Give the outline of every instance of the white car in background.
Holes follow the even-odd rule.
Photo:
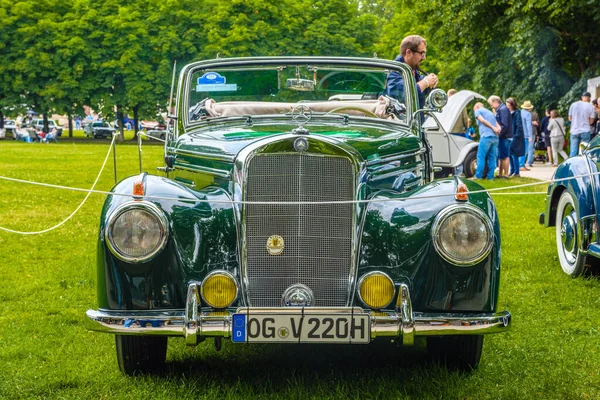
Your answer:
[[[433,148],[433,155],[434,167],[442,168],[438,175],[443,177],[453,174],[458,175],[462,172],[467,178],[475,175],[478,147],[479,143],[462,135],[458,135],[459,132],[453,132],[464,110],[471,111],[475,101],[481,101],[485,103],[485,98],[480,94],[467,90],[461,90],[448,99],[448,102],[441,113],[434,113],[439,123],[432,116],[424,122],[424,128],[427,134],[427,138]],[[471,117],[471,126],[476,126],[475,120]]]

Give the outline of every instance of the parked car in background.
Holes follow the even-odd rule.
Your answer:
[[[422,127],[414,74],[407,64],[376,59],[325,57],[266,57],[210,60],[188,64],[180,73],[176,106],[177,124],[167,132],[162,177],[143,173],[118,182],[102,208],[97,258],[98,310],[87,310],[88,329],[115,334],[117,360],[122,371],[129,374],[153,370],[165,365],[168,337],[181,336],[191,347],[211,338],[219,349],[224,339],[236,344],[368,344],[375,340],[414,345],[416,336],[426,338],[428,351],[444,363],[464,369],[478,367],[485,334],[506,331],[510,325],[510,312],[497,312],[501,261],[499,220],[492,198],[477,183],[459,178],[433,180],[432,154]],[[384,91],[390,73],[403,77],[406,97],[397,98],[375,95]],[[427,110],[439,110],[448,98],[438,88],[427,97]],[[360,95],[360,100],[328,100],[343,94]]]
[[[157,139],[165,140],[166,138],[167,131],[166,130],[162,130],[153,129],[146,131],[146,135],[150,137],[159,138]]]
[[[48,120],[48,127],[50,132],[55,127],[58,133],[57,135],[58,137],[62,136],[63,130],[62,126],[58,125],[55,120],[49,119]],[[42,131],[44,127],[44,120],[40,118],[41,119],[35,119],[28,125],[31,127],[39,131]]]
[[[16,132],[15,134],[16,126],[16,122],[13,120],[4,119],[4,130],[1,135],[3,136],[0,138],[6,138],[10,137],[14,139],[16,139]]]
[[[168,126],[164,123],[155,121],[148,121],[142,120],[140,123],[142,129],[145,130],[166,130]]]
[[[116,130],[116,129],[111,126],[108,122],[100,121],[94,121],[84,126],[84,132],[86,137],[93,137],[94,139],[105,138],[111,138]]]
[[[480,94],[467,90],[461,90],[450,98],[441,113],[434,113],[439,122],[430,117],[424,122],[424,128],[433,150],[433,161],[435,167],[441,168],[440,176],[445,177],[461,170],[466,177],[473,177],[476,171],[477,152],[479,143],[456,132],[457,123],[462,129],[460,121],[464,113],[472,110],[473,102],[477,100],[485,102],[485,98]],[[475,120],[471,120],[471,125],[476,126]]]
[[[555,238],[560,266],[565,273],[573,277],[577,277],[590,270],[599,270],[600,264],[600,235],[598,221],[600,206],[600,154],[600,136],[596,136],[590,143],[582,143],[580,154],[566,160],[558,166],[552,178],[560,181],[551,183],[547,191],[545,212],[540,215],[540,223],[547,227],[555,227]]]

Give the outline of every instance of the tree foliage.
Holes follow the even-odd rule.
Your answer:
[[[281,0],[275,3],[265,0],[202,0],[141,0],[93,2],[89,0],[0,0],[0,112],[15,112],[14,107],[34,107],[39,112],[81,113],[82,104],[88,104],[110,116],[118,105],[125,112],[138,111],[141,117],[153,118],[158,109],[166,107],[174,59],[180,68],[187,62],[203,58],[276,55],[329,55],[370,57],[376,52],[380,58],[394,59],[401,39],[408,34],[420,34],[428,39],[427,60],[422,64],[425,71],[438,73],[442,88],[473,89],[485,95],[494,94],[532,100],[539,108],[552,103],[566,104],[579,96],[587,78],[600,73],[600,46],[594,28],[600,26],[600,13],[596,12],[597,0],[516,0],[509,2],[498,0],[430,0],[426,2],[409,0]]]

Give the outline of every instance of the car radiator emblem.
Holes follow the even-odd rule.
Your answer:
[[[270,255],[277,255],[281,254],[284,250],[284,240],[281,236],[277,235],[273,235],[268,238],[266,246],[267,250]]]
[[[282,298],[282,306],[289,307],[306,307],[314,305],[314,295],[311,289],[305,285],[301,284],[296,284],[291,286],[283,293]]]

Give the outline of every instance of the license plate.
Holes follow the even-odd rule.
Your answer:
[[[232,320],[232,341],[239,343],[263,343],[276,342],[299,343],[324,343],[361,344],[370,343],[370,323],[368,315],[338,315],[334,314],[304,315],[243,314],[234,314]]]

